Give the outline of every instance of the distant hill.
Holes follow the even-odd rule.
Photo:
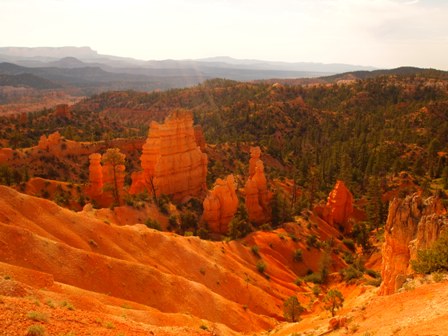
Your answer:
[[[362,71],[347,72],[330,76],[321,77],[320,79],[332,82],[340,80],[349,79],[363,80],[364,79],[375,78],[381,76],[387,75],[391,76],[407,76],[418,75],[424,77],[439,78],[448,79],[448,72],[434,69],[430,69],[414,67],[399,67],[399,68],[384,70]]]
[[[130,89],[147,90],[176,88],[194,85],[213,78],[219,78],[242,81],[260,80],[274,78],[312,78],[332,75],[343,72],[364,70],[374,70],[374,67],[343,64],[329,64],[305,62],[299,62],[295,63],[237,59],[225,56],[191,60],[141,60],[110,55],[102,55],[88,47],[33,48],[15,47],[1,47],[0,52],[0,62],[5,62],[29,68],[38,68],[42,71],[26,71],[63,85],[72,85],[86,87],[101,87],[101,90],[108,89]]]
[[[16,87],[19,86],[28,87],[36,89],[56,89],[61,87],[61,86],[43,78],[41,78],[32,74],[25,73],[21,74],[15,75],[10,75],[0,74],[0,86],[12,86]]]

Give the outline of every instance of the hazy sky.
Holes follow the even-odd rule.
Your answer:
[[[183,0],[0,0],[0,46],[89,46],[101,53],[145,59],[183,59],[221,56],[286,61],[306,61],[330,63],[336,62],[383,67],[393,67],[404,65],[431,67],[448,70],[448,0],[442,0]]]

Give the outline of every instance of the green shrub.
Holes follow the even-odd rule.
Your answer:
[[[363,273],[357,269],[352,265],[347,268],[342,270],[341,271],[340,273],[342,274],[344,281],[348,281],[362,277]]]
[[[303,281],[308,282],[310,282],[316,284],[322,284],[323,280],[322,279],[322,275],[319,273],[312,273],[303,277]]]
[[[310,248],[315,247],[313,248],[318,248],[319,246],[317,238],[317,236],[313,234],[311,234],[307,236],[306,241],[307,247]]]
[[[288,236],[293,240],[291,241],[298,242],[299,240],[295,234],[293,233],[288,233]]]
[[[366,275],[367,274],[372,277],[377,279],[380,278],[381,278],[380,272],[379,274],[378,272],[371,269],[367,269],[366,271]]]
[[[257,245],[253,245],[251,248],[251,251],[255,256],[260,257],[259,251],[259,247]]]
[[[64,307],[68,309],[69,310],[75,310],[75,308],[71,303],[67,301],[63,301],[61,304],[61,307]]]
[[[39,336],[44,335],[45,331],[45,329],[43,326],[39,325],[33,325],[28,328],[26,336]]]
[[[149,218],[145,221],[145,225],[149,228],[154,229],[160,231],[161,231],[161,227],[159,222],[157,220],[150,218]]]
[[[296,249],[293,253],[293,259],[295,262],[299,262],[303,261],[303,255],[302,250],[298,249]]]
[[[35,311],[31,311],[27,313],[27,317],[30,319],[34,321],[39,321],[44,322],[48,321],[48,316],[47,314]]]
[[[428,274],[434,272],[448,270],[448,231],[447,231],[436,240],[431,248],[426,250],[420,250],[417,255],[417,259],[411,262],[412,268],[418,273]]]
[[[355,244],[353,240],[351,239],[344,238],[342,241],[346,247],[350,249],[351,251],[355,251]]]
[[[367,281],[366,284],[369,285],[376,287],[379,287],[381,285],[382,281],[382,279],[380,278],[375,278],[377,279]]]
[[[166,215],[169,215],[169,206],[170,200],[168,195],[163,194],[159,196],[159,197],[157,200],[157,205],[159,209],[160,212]]]
[[[256,267],[259,273],[264,274],[266,268],[266,264],[261,260],[259,260],[256,265]]]

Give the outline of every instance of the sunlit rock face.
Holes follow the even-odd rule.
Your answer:
[[[236,194],[236,186],[233,175],[228,175],[225,180],[218,178],[212,190],[208,194],[203,203],[204,210],[202,219],[207,223],[210,231],[215,233],[226,234],[228,231],[229,225],[238,208],[238,198]]]
[[[418,249],[425,249],[430,247],[443,231],[448,230],[448,217],[440,199],[433,197],[422,199],[418,192],[405,198],[396,198],[390,203],[389,208],[388,216],[385,228],[385,242],[382,248],[382,277],[383,281],[379,291],[379,295],[387,295],[395,293],[402,285],[408,274],[412,273],[410,266],[410,261],[416,257]]]
[[[180,200],[188,196],[197,196],[206,190],[207,159],[207,155],[202,152],[196,141],[192,115],[189,111],[177,110],[167,117],[162,125],[154,121],[150,125],[148,137],[143,147],[143,152],[141,156],[141,163],[142,171],[132,174],[132,185],[130,189],[131,194],[147,191],[151,194],[156,193],[156,195],[164,194],[172,196],[174,200]]]
[[[268,189],[267,184],[267,180],[264,173],[264,165],[260,158],[261,152],[260,147],[250,147],[250,153],[251,157],[249,161],[249,177],[245,185],[245,203],[249,219],[252,223],[261,224],[268,222],[271,218],[271,211],[270,202],[272,198],[272,194]]]
[[[353,212],[353,196],[345,185],[343,181],[338,180],[334,188],[330,193],[324,211],[323,215],[323,219],[331,225],[335,226],[342,229],[345,233],[351,232],[351,223],[349,220],[350,216]]]

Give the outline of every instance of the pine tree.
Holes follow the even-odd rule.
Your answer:
[[[290,322],[296,322],[300,320],[300,315],[305,309],[301,305],[296,296],[291,296],[284,302],[283,309],[285,319]]]

